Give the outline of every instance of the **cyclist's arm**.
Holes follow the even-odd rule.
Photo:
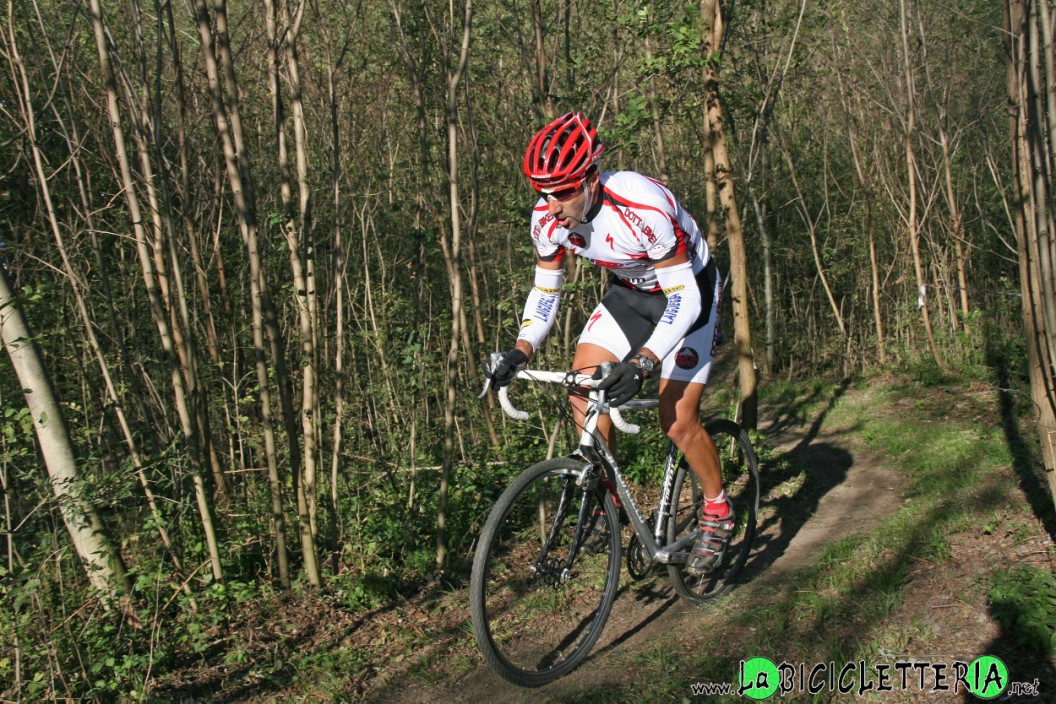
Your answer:
[[[659,284],[667,298],[667,306],[651,336],[639,351],[659,364],[688,332],[701,313],[702,305],[700,293],[688,254],[684,251],[676,251],[673,255],[652,262],[656,272]]]
[[[537,257],[534,285],[527,298],[524,309],[521,327],[515,347],[525,353],[530,358],[549,332],[557,316],[564,276],[562,250],[550,257]]]

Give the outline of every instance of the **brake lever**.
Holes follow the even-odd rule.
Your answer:
[[[485,374],[485,382],[482,391],[477,399],[483,399],[486,395],[492,384],[492,380],[490,376],[491,372],[495,367],[503,359],[503,354],[499,352],[492,352],[489,356],[488,360],[482,363],[482,367]]]

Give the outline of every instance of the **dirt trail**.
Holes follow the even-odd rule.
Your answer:
[[[794,582],[786,576],[813,563],[823,545],[866,530],[900,505],[899,481],[896,474],[852,447],[850,429],[830,428],[819,434],[825,412],[808,424],[776,420],[763,430],[769,444],[795,460],[796,465],[810,468],[791,497],[767,495],[774,482],[762,482],[766,509],[760,518],[760,532],[741,585],[716,605],[700,609],[679,599],[662,576],[622,589],[603,635],[588,660],[571,675],[537,690],[522,690],[507,683],[482,664],[458,680],[442,685],[400,683],[399,687],[369,693],[372,700],[398,702],[534,702],[563,699],[591,691],[625,684],[635,679],[633,656],[660,634],[684,630],[686,647],[700,646],[708,629],[725,629],[723,605],[765,596]]]

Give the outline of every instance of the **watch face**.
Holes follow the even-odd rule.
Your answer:
[[[639,354],[634,359],[642,370],[647,376],[652,374],[655,366],[653,360],[646,356]]]

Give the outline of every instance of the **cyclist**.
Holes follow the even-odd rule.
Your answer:
[[[522,167],[532,186],[542,194],[532,214],[531,231],[537,254],[534,285],[527,298],[518,339],[488,373],[496,387],[508,385],[545,338],[556,318],[564,276],[563,257],[569,251],[611,271],[611,285],[587,320],[576,349],[573,366],[577,371],[611,361],[618,364],[600,384],[613,407],[626,403],[639,391],[644,380],[659,374],[660,418],[665,433],[676,445],[697,477],[705,498],[699,518],[700,531],[687,566],[689,572],[702,576],[718,565],[735,526],[734,514],[723,490],[717,450],[700,423],[699,405],[709,373],[719,314],[721,289],[719,272],[697,225],[663,183],[633,171],[601,172],[599,166],[604,147],[589,119],[580,112],[569,112],[541,129],[530,140]],[[574,418],[581,425],[585,414],[585,400],[572,395]],[[605,416],[599,428],[611,446],[612,424]]]

